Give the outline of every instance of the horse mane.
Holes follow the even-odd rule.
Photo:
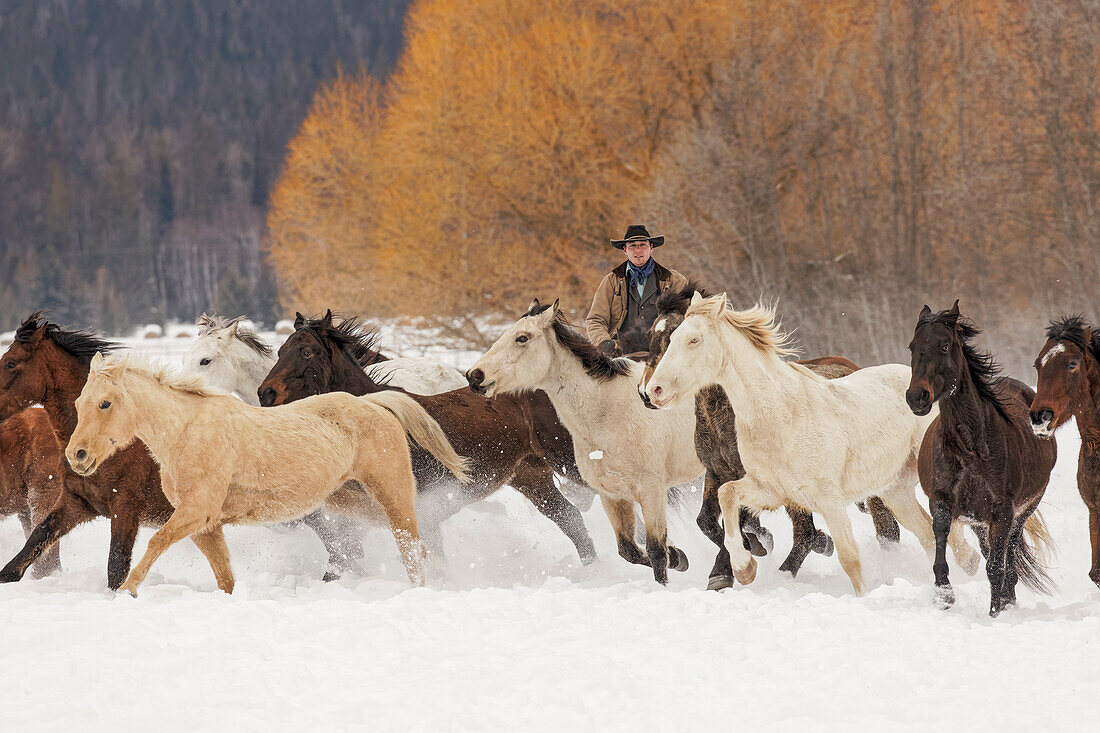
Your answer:
[[[1046,332],[1046,338],[1053,341],[1064,340],[1071,343],[1100,361],[1100,335],[1093,330],[1093,326],[1084,319],[1082,314],[1063,316],[1061,320],[1051,321]]]
[[[674,313],[682,315],[686,313],[695,291],[706,297],[706,290],[698,280],[690,279],[681,290],[668,290],[659,296],[656,303],[658,317],[665,316]]]
[[[338,325],[326,325],[322,318],[310,318],[303,321],[301,328],[307,328],[320,335],[326,336],[349,353],[359,366],[364,368],[389,359],[378,350],[380,336],[375,329],[366,327],[358,317],[343,317]]]
[[[633,363],[626,359],[614,359],[604,354],[573,326],[560,310],[558,311],[552,323],[552,327],[558,342],[580,360],[586,374],[600,381],[605,381],[629,374]],[[546,311],[551,305],[533,305],[522,317],[534,316]]]
[[[230,319],[214,314],[208,315],[203,313],[199,321],[199,336],[205,336],[216,330],[228,328],[243,321],[245,316],[240,316]],[[235,335],[239,340],[259,354],[269,357],[273,354],[272,346],[264,341],[251,329],[238,327]]]
[[[44,328],[46,336],[68,353],[85,363],[89,363],[94,355],[99,352],[108,353],[120,348],[119,344],[103,339],[90,330],[67,330],[49,321],[38,322],[44,312],[40,310],[33,313],[24,320],[15,333],[14,342],[28,344],[34,333],[40,328]]]
[[[700,314],[718,317],[744,334],[759,351],[781,357],[796,355],[797,350],[789,346],[790,335],[782,330],[776,320],[775,308],[759,302],[748,310],[736,311],[727,303],[723,309],[724,294],[706,297],[700,302],[687,308],[685,316]]]
[[[969,317],[946,310],[934,314],[930,313],[918,319],[918,325],[939,323],[953,329],[959,336],[964,355],[979,397],[991,403],[1006,420],[1010,419],[999,388],[1005,376],[991,353],[979,350],[971,341],[983,332]]]
[[[162,362],[154,362],[145,357],[133,352],[113,354],[105,359],[101,365],[92,370],[92,374],[105,376],[109,378],[117,378],[126,372],[134,371],[149,377],[163,386],[201,396],[227,396],[229,393],[211,386],[200,373],[185,374],[175,365]]]

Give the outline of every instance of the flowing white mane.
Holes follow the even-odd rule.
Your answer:
[[[790,335],[782,330],[776,320],[775,308],[759,303],[746,310],[738,311],[729,306],[724,294],[694,300],[686,312],[685,317],[697,314],[718,317],[741,332],[758,350],[775,355],[779,358],[796,355],[798,350],[789,346]]]
[[[118,380],[131,371],[149,377],[163,386],[189,393],[204,396],[228,395],[229,393],[212,386],[200,374],[184,374],[176,366],[162,362],[154,362],[143,356],[132,353],[118,353],[107,356],[98,364],[93,360],[90,371],[91,375],[103,376],[112,380]]]

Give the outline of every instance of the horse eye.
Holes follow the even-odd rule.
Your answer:
[[[941,350],[944,354],[948,352],[950,347],[949,344],[946,343],[941,346]]]
[[[307,347],[302,350],[301,354],[304,358],[308,358],[312,357],[313,353],[312,349]]]
[[[515,342],[518,343],[527,343],[529,340],[529,336],[525,335],[521,335],[516,337]]]
[[[696,344],[700,341],[698,337],[693,337],[689,340],[689,344]]]
[[[1078,366],[1078,362],[1076,361],[1072,361],[1067,364],[1067,368],[1072,371],[1072,370],[1076,370]]]
[[[103,410],[110,408],[112,403],[107,400],[105,400],[100,403],[99,408]]]
[[[14,369],[16,366],[16,362],[12,361],[9,361],[6,365],[6,369]]]
[[[199,361],[200,366],[206,366],[210,364],[212,359],[208,358],[204,358]]]

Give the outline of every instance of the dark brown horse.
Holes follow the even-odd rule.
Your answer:
[[[441,547],[437,524],[465,505],[489,496],[507,482],[534,504],[542,514],[553,521],[574,544],[583,563],[590,563],[597,555],[578,509],[566,500],[554,484],[555,471],[578,483],[582,482],[576,466],[571,437],[559,421],[547,397],[540,393],[485,399],[464,388],[436,395],[409,394],[438,422],[457,452],[467,458],[472,482],[463,486],[449,480],[439,462],[417,446],[411,446],[414,472],[418,485],[418,512],[425,541],[438,553]],[[331,310],[319,319],[296,318],[295,331],[280,348],[278,361],[257,391],[262,406],[287,403],[308,396],[336,390],[360,395],[392,388],[375,380],[363,368],[374,361],[375,336],[354,319],[346,319],[334,326]]]
[[[81,477],[63,463],[63,486],[53,506],[32,531],[24,547],[0,572],[0,582],[18,581],[31,564],[76,526],[99,516],[111,517],[111,537],[107,571],[109,588],[118,589],[129,571],[133,547],[139,524],[162,525],[172,513],[172,508],[160,490],[159,470],[143,444],[135,443],[114,456],[93,476]],[[0,419],[4,419],[36,403],[43,404],[63,449],[67,445],[76,424],[75,402],[88,376],[90,360],[98,352],[112,351],[117,346],[88,332],[63,330],[55,324],[39,320],[39,312],[25,320],[17,331],[14,342],[0,359]]]
[[[706,468],[703,499],[696,522],[706,536],[718,546],[718,552],[709,577],[708,590],[720,590],[734,585],[728,550],[724,546],[725,533],[720,520],[718,489],[723,483],[740,479],[746,474],[738,451],[735,413],[725,392],[719,385],[711,385],[696,393],[695,444],[697,455]],[[657,303],[657,316],[647,335],[649,345],[642,385],[647,382],[667,348],[672,334],[682,322],[692,296],[697,291],[705,294],[705,290],[699,282],[692,281],[679,291],[670,291],[660,296]],[[812,514],[797,507],[787,507],[792,524],[794,545],[779,569],[796,575],[810,551],[830,556],[834,550],[831,538],[814,526]],[[747,549],[758,555],[765,554],[764,548],[771,546],[770,533],[760,525],[758,518],[746,508],[742,510],[739,518]],[[873,497],[868,503],[881,541],[897,543],[900,533],[896,521],[879,499]],[[830,356],[801,362],[826,378],[836,378],[855,372],[859,367],[848,359]],[[638,391],[647,406],[651,406],[642,388]]]
[[[957,299],[951,309],[933,314],[927,305],[921,310],[910,347],[913,375],[905,400],[916,415],[926,415],[938,400],[941,412],[928,429],[919,452],[918,467],[920,482],[929,497],[936,547],[934,569],[938,603],[945,608],[955,603],[945,555],[952,521],[962,517],[976,530],[986,562],[991,590],[990,616],[995,616],[1016,601],[1015,588],[1018,579],[1037,592],[1050,592],[1052,582],[1024,537],[1025,532],[1037,543],[1045,541],[1045,529],[1035,511],[1043,495],[1056,459],[1056,443],[1040,439],[1032,432],[1028,411],[1035,393],[1021,382],[1001,375],[990,354],[979,352],[971,342],[981,331],[959,312]]]
[[[1077,477],[1079,492],[1089,511],[1089,528],[1091,544],[1091,560],[1090,579],[1100,587],[1100,334],[1080,316],[1069,316],[1051,323],[1046,334],[1047,339],[1034,363],[1038,374],[1037,390],[1030,407],[1030,418],[1033,431],[1041,438],[1051,439],[1055,430],[1075,416],[1081,440]]]
[[[31,407],[15,414],[0,424],[0,516],[17,515],[27,538],[53,505],[60,493],[64,473],[67,468],[57,436],[44,409],[40,407]],[[60,569],[59,547],[55,544],[34,563],[33,572],[35,578],[44,577]]]

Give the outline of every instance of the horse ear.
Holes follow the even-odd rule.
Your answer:
[[[551,307],[550,310],[555,317],[559,313],[559,305],[560,299],[556,298]]]
[[[322,327],[332,327],[333,315],[331,309],[327,309],[325,315],[322,320]]]
[[[703,302],[705,296],[699,291],[695,291],[691,298],[690,305],[693,307]]]
[[[528,314],[529,313],[534,310],[540,306],[540,302],[536,296],[531,302],[527,310]]]
[[[918,319],[922,319],[930,315],[931,315],[931,310],[929,306],[925,304],[922,309],[920,313]]]
[[[296,330],[301,328],[304,324],[305,320],[304,316],[299,312],[295,313],[294,327]]]
[[[104,357],[102,352],[97,351],[93,356],[90,363],[90,367],[91,371],[97,371],[102,368],[105,361]]]
[[[728,307],[728,298],[726,292],[723,292],[718,295],[719,301],[718,313],[724,312]]]
[[[230,339],[234,338],[237,334],[239,324],[239,320],[236,320],[230,324],[229,329],[228,335]]]
[[[37,347],[45,338],[47,330],[45,324],[43,324],[34,331],[29,341],[30,345]]]
[[[960,312],[959,309],[959,299],[956,299],[949,313],[951,315],[958,316]]]

